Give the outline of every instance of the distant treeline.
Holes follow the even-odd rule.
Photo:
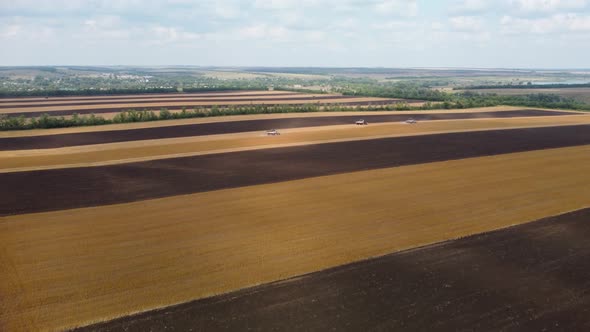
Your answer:
[[[251,90],[254,88],[250,87],[227,86],[221,87],[214,87],[184,88],[180,89],[175,87],[151,88],[139,88],[117,89],[91,89],[69,90],[14,90],[7,90],[9,91],[0,90],[0,98],[29,97],[41,97],[74,96],[88,96],[109,95],[142,94],[165,93],[187,93],[210,92],[230,91]],[[255,87],[259,89],[261,87]]]
[[[544,89],[567,88],[590,88],[590,83],[570,84],[557,83],[555,84],[526,84],[512,85],[508,84],[502,85],[482,85],[462,87],[457,87],[453,90],[467,90],[490,89]]]
[[[452,99],[450,94],[437,90],[428,88],[418,84],[404,83],[382,85],[369,83],[367,84],[352,84],[342,88],[338,89],[338,91],[345,95],[358,96],[365,96],[389,98],[394,98],[413,99],[433,101],[443,101]]]
[[[393,105],[367,106],[363,107],[359,106],[354,107],[337,105],[321,104],[293,105],[240,105],[224,107],[214,106],[210,109],[202,108],[195,108],[190,110],[185,107],[179,112],[172,112],[163,107],[158,113],[153,111],[132,109],[119,113],[109,120],[95,114],[87,115],[81,115],[75,114],[67,118],[63,116],[52,116],[45,114],[37,118],[14,117],[0,116],[0,130],[17,130],[60,128],[125,123],[194,118],[237,115],[260,114],[289,113],[301,113],[325,111],[332,112],[357,111],[376,111],[417,110],[438,109],[445,106],[441,103],[427,103],[422,106],[411,106],[405,103],[401,103]]]
[[[0,116],[0,130],[18,130],[58,128],[152,121],[238,115],[285,113],[301,113],[325,111],[330,112],[361,111],[390,111],[448,109],[458,109],[506,105],[544,108],[590,110],[590,106],[557,96],[540,94],[523,96],[510,96],[482,95],[469,92],[455,95],[454,99],[437,102],[427,102],[420,106],[412,106],[406,103],[400,103],[392,105],[371,105],[363,107],[359,106],[354,107],[341,105],[319,104],[295,105],[240,105],[224,107],[200,108],[194,108],[190,110],[185,107],[179,112],[172,112],[163,107],[159,112],[147,110],[138,110],[132,109],[119,113],[109,120],[94,114],[88,115],[81,115],[75,114],[67,118],[63,116],[52,116],[45,114],[37,118],[14,117]]]
[[[574,99],[552,94],[538,94],[516,95],[480,94],[467,91],[462,93],[454,94],[453,102],[457,104],[461,104],[467,107],[500,106],[499,105],[534,107],[541,108],[564,109],[590,111],[590,105],[578,101]]]
[[[567,109],[578,110],[590,110],[590,105],[577,101],[574,99],[552,94],[537,94],[519,95],[513,96],[488,93],[480,93],[469,91],[451,93],[429,88],[419,84],[403,83],[382,85],[373,84],[366,84],[351,86],[344,89],[340,89],[340,92],[346,95],[379,97],[413,99],[425,100],[437,102],[441,102],[444,108],[467,108],[497,106],[501,105]]]

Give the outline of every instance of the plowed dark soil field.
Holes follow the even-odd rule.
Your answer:
[[[166,100],[172,102],[210,102],[213,104],[217,104],[229,101],[236,100],[259,103],[264,103],[267,101],[280,101],[291,100],[295,101],[304,100],[314,100],[321,101],[335,99],[346,99],[355,98],[350,96],[330,95],[319,95],[311,97],[294,95],[290,94],[291,95],[272,95],[272,97],[256,96],[235,95],[240,99],[233,99],[212,97],[202,98],[196,97],[182,98],[178,97],[175,99]],[[26,105],[26,107],[60,106],[79,106],[103,104],[107,105],[130,104],[130,100],[112,100],[98,101],[95,100],[91,101],[82,101],[71,103],[39,103]],[[153,101],[147,100],[134,100],[132,104],[138,104],[137,108],[141,108],[140,104],[147,103],[153,103]],[[0,109],[9,108],[14,108],[15,106],[0,104]],[[116,106],[108,107],[108,109],[117,109],[117,105]]]
[[[273,128],[281,129],[351,124],[360,118],[356,116],[336,116],[291,118],[237,121],[221,122],[148,128],[128,130],[105,131],[37,136],[0,138],[0,151],[5,150],[43,149],[85,145],[156,139],[211,135],[253,131],[261,131]],[[479,112],[467,113],[418,113],[410,115],[404,114],[372,115],[362,116],[368,123],[382,123],[403,121],[411,117],[419,121],[488,118],[502,118],[548,116],[572,115],[577,113],[565,112],[530,110],[518,110],[514,111]]]
[[[62,101],[66,102],[73,101],[81,101],[85,102],[94,101],[93,104],[104,103],[108,104],[115,100],[137,100],[160,99],[168,99],[173,100],[178,99],[183,100],[186,98],[203,98],[207,97],[211,98],[232,97],[258,97],[268,95],[261,92],[255,93],[253,90],[252,93],[233,93],[228,91],[225,93],[221,92],[217,93],[171,93],[164,95],[153,94],[121,95],[86,97],[53,97],[45,99],[41,98],[1,99],[0,97],[0,105],[10,103],[35,103],[39,106],[43,106],[48,104],[48,102]],[[295,95],[298,93],[292,92],[286,92],[282,93],[277,93],[269,94],[272,96],[284,96]]]
[[[590,240],[590,208],[575,212],[511,228],[412,250],[335,268],[288,280],[153,311],[83,328],[77,331],[326,331],[333,330],[350,331],[590,331]]]
[[[403,102],[409,104],[414,104],[423,103],[423,101],[416,100],[408,101],[403,101],[396,99],[386,99],[366,101],[341,101],[344,99],[353,99],[352,97],[334,96],[327,96],[311,99],[307,97],[303,98],[275,98],[234,100],[243,106],[258,105],[272,106],[279,105],[286,105],[299,106],[317,104],[324,106],[329,105],[354,106],[369,106],[390,105]],[[38,117],[44,114],[48,114],[54,116],[67,116],[75,114],[85,115],[86,114],[96,114],[113,113],[127,111],[131,109],[139,110],[158,111],[165,107],[173,109],[179,109],[183,106],[141,106],[141,102],[133,102],[134,106],[127,106],[123,107],[113,106],[101,108],[63,110],[16,112],[5,113],[7,116],[16,117],[22,116],[26,118]],[[204,100],[170,100],[166,102],[186,102],[188,108],[195,107],[192,103],[199,103],[196,107],[209,108],[214,105],[220,107],[225,107],[236,106],[236,104],[228,104],[233,100],[223,99],[216,100],[212,99]],[[69,105],[62,105],[68,107],[77,105],[67,104]],[[14,106],[7,106],[3,108],[14,108]],[[43,105],[46,106],[61,106],[59,105]],[[331,102],[335,100],[340,100],[336,102]],[[91,105],[96,105],[96,103],[91,103]]]
[[[0,174],[0,216],[7,215],[129,202],[146,199],[306,178],[334,174],[439,161],[561,147],[585,145],[590,144],[590,125],[516,129],[416,136],[322,144],[207,155],[96,167],[60,169]]]

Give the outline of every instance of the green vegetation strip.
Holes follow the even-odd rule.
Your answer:
[[[0,116],[0,131],[38,129],[59,128],[140,122],[141,122],[222,116],[262,114],[285,113],[298,113],[323,112],[366,111],[427,110],[441,108],[441,104],[435,103],[427,103],[422,106],[411,106],[406,103],[400,103],[392,105],[387,105],[356,107],[333,105],[275,105],[271,106],[265,105],[241,105],[222,107],[213,106],[211,109],[197,108],[190,110],[185,107],[179,112],[171,112],[167,108],[163,108],[157,113],[153,111],[132,109],[118,113],[111,120],[94,114],[86,115],[75,114],[68,118],[61,116],[52,116],[45,114],[37,118],[33,118]]]
[[[350,84],[343,88],[335,90],[345,95],[375,97],[413,99],[418,99],[439,102],[446,109],[500,106],[500,105],[534,107],[541,108],[567,109],[585,111],[590,111],[590,105],[573,99],[552,94],[507,95],[485,94],[468,91],[457,93],[451,93],[433,89],[428,86],[412,83],[383,84],[369,83],[360,83],[356,84]]]

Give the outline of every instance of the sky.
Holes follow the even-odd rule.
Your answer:
[[[590,68],[590,0],[265,0],[0,0],[0,66],[27,65],[140,65],[259,66],[398,67],[546,68]]]

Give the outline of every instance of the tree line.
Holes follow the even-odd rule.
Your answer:
[[[544,93],[521,95],[500,95],[492,93],[479,93],[471,91],[456,92],[452,93],[429,88],[420,84],[404,82],[395,84],[358,84],[340,88],[340,92],[346,95],[394,98],[415,99],[442,103],[443,108],[468,108],[498,106],[502,105],[513,106],[520,106],[546,108],[554,108],[590,111],[590,105],[574,99],[553,94],[542,94]]]
[[[70,117],[60,116],[52,116],[48,114],[44,114],[37,118],[27,118],[23,116],[16,117],[0,116],[0,130],[6,131],[11,130],[43,129],[101,125],[123,123],[141,122],[221,116],[258,114],[291,113],[303,113],[324,111],[329,112],[364,111],[386,111],[417,110],[438,109],[446,106],[441,103],[426,103],[421,106],[412,106],[402,102],[394,105],[373,105],[352,107],[350,106],[323,104],[285,105],[235,105],[224,107],[198,108],[188,109],[184,107],[179,112],[172,112],[166,108],[162,108],[159,112],[131,109],[116,114],[111,120],[94,114],[86,115],[74,114]]]
[[[468,90],[491,89],[544,89],[567,88],[590,88],[590,83],[570,84],[557,83],[555,84],[525,84],[513,85],[509,84],[497,85],[481,85],[462,87],[457,87],[453,90]]]

